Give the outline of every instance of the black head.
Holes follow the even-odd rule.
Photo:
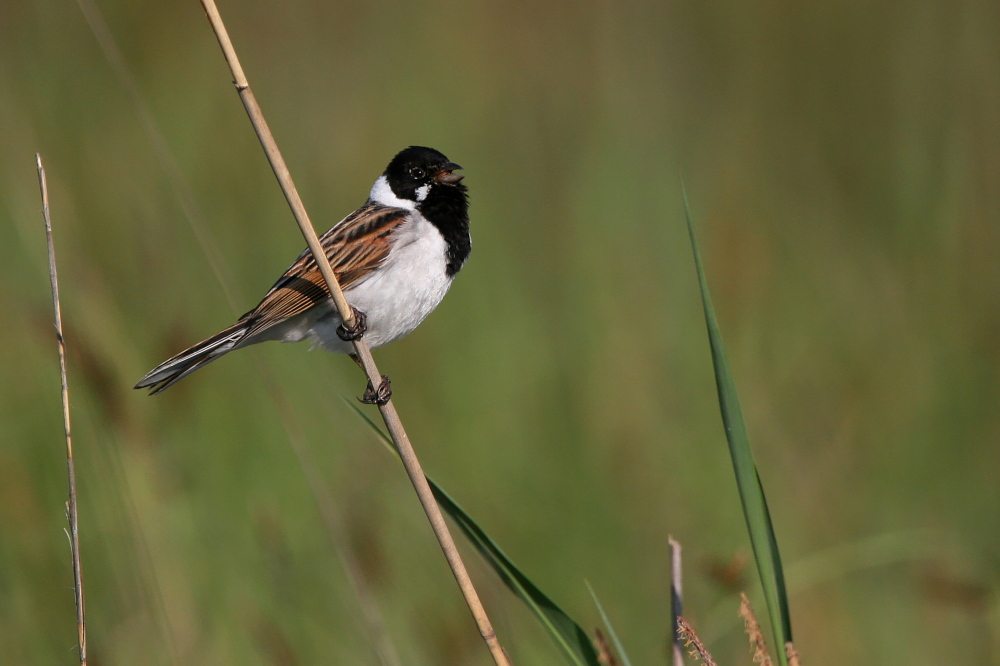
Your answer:
[[[392,159],[384,173],[390,187],[395,195],[401,199],[417,202],[424,202],[432,190],[442,187],[456,189],[464,193],[465,187],[459,183],[464,176],[451,172],[462,167],[449,161],[447,157],[438,151],[428,147],[412,146],[403,150]]]

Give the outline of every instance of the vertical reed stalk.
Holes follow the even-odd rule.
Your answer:
[[[61,395],[66,446],[69,497],[66,506],[74,579],[74,591],[77,619],[79,660],[82,666],[87,666],[87,653],[84,594],[79,546],[77,502],[75,470],[71,432],[70,409],[66,366],[65,349],[56,263],[51,224],[47,181],[40,154],[36,154],[36,162],[42,202],[42,210],[46,234],[50,278],[61,381]]]
[[[203,6],[232,73],[236,89],[295,218],[325,280],[333,301],[346,326],[354,325],[354,317],[321,245],[284,161],[248,83],[214,0],[200,0]],[[424,510],[480,632],[497,666],[509,666],[510,662],[499,642],[470,578],[393,404],[390,400],[379,409]],[[354,341],[354,349],[373,387],[379,386],[381,377],[365,338]]]

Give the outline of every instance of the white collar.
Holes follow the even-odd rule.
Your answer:
[[[398,197],[392,190],[385,175],[381,175],[375,182],[370,192],[369,199],[387,206],[401,208],[411,211],[416,209],[416,202]]]

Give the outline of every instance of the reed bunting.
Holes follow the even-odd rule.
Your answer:
[[[371,348],[382,346],[410,333],[430,314],[443,298],[471,251],[467,189],[461,182],[463,176],[452,172],[461,168],[437,150],[413,145],[397,154],[375,182],[365,203],[319,238],[346,297],[357,313],[355,330],[346,330],[313,257],[307,248],[283,274],[256,307],[231,326],[160,364],[138,382],[134,388],[148,388],[153,395],[232,350],[267,341],[297,342],[308,339],[315,345],[334,353],[352,353],[351,341],[364,334]],[[382,403],[389,397],[387,379],[378,393],[365,392],[370,401]]]

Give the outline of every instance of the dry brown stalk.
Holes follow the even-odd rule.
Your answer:
[[[767,649],[766,643],[758,621],[754,612],[745,593],[741,593],[741,598],[740,615],[743,619],[745,624],[745,630],[749,638],[751,647],[753,651],[753,659],[754,663],[764,666],[772,666],[772,661]]]
[[[61,381],[61,395],[66,448],[69,497],[65,507],[68,522],[74,580],[74,591],[77,619],[79,660],[82,666],[87,666],[87,652],[84,591],[82,577],[82,567],[80,558],[75,468],[71,432],[70,410],[65,351],[56,263],[51,223],[47,181],[40,154],[36,154],[36,163],[42,202],[42,210],[46,234],[50,278]]]
[[[671,629],[672,633],[671,640],[673,666],[683,666],[684,657],[677,621],[683,612],[682,597],[682,551],[681,544],[670,535],[668,535],[668,542],[671,560]]]
[[[353,312],[346,300],[321,245],[284,161],[248,83],[214,0],[200,0],[203,6],[232,73],[237,91],[294,216],[325,281],[339,313],[346,326],[350,327],[354,322]],[[482,636],[497,666],[509,666],[509,659],[499,643],[488,617],[468,574],[393,404],[390,400],[379,408],[413,486]],[[353,343],[356,354],[373,388],[379,386],[381,377],[364,337]]]
[[[600,629],[595,627],[594,631],[595,637],[595,642],[598,652],[598,661],[605,666],[618,666],[618,662],[614,655],[614,653]]]
[[[677,617],[677,624],[678,632],[685,643],[690,655],[701,660],[704,666],[717,666],[710,654],[689,623],[682,617]]]
[[[800,660],[799,655],[797,651],[792,642],[785,643],[786,656],[788,660],[788,666],[800,666]]]

